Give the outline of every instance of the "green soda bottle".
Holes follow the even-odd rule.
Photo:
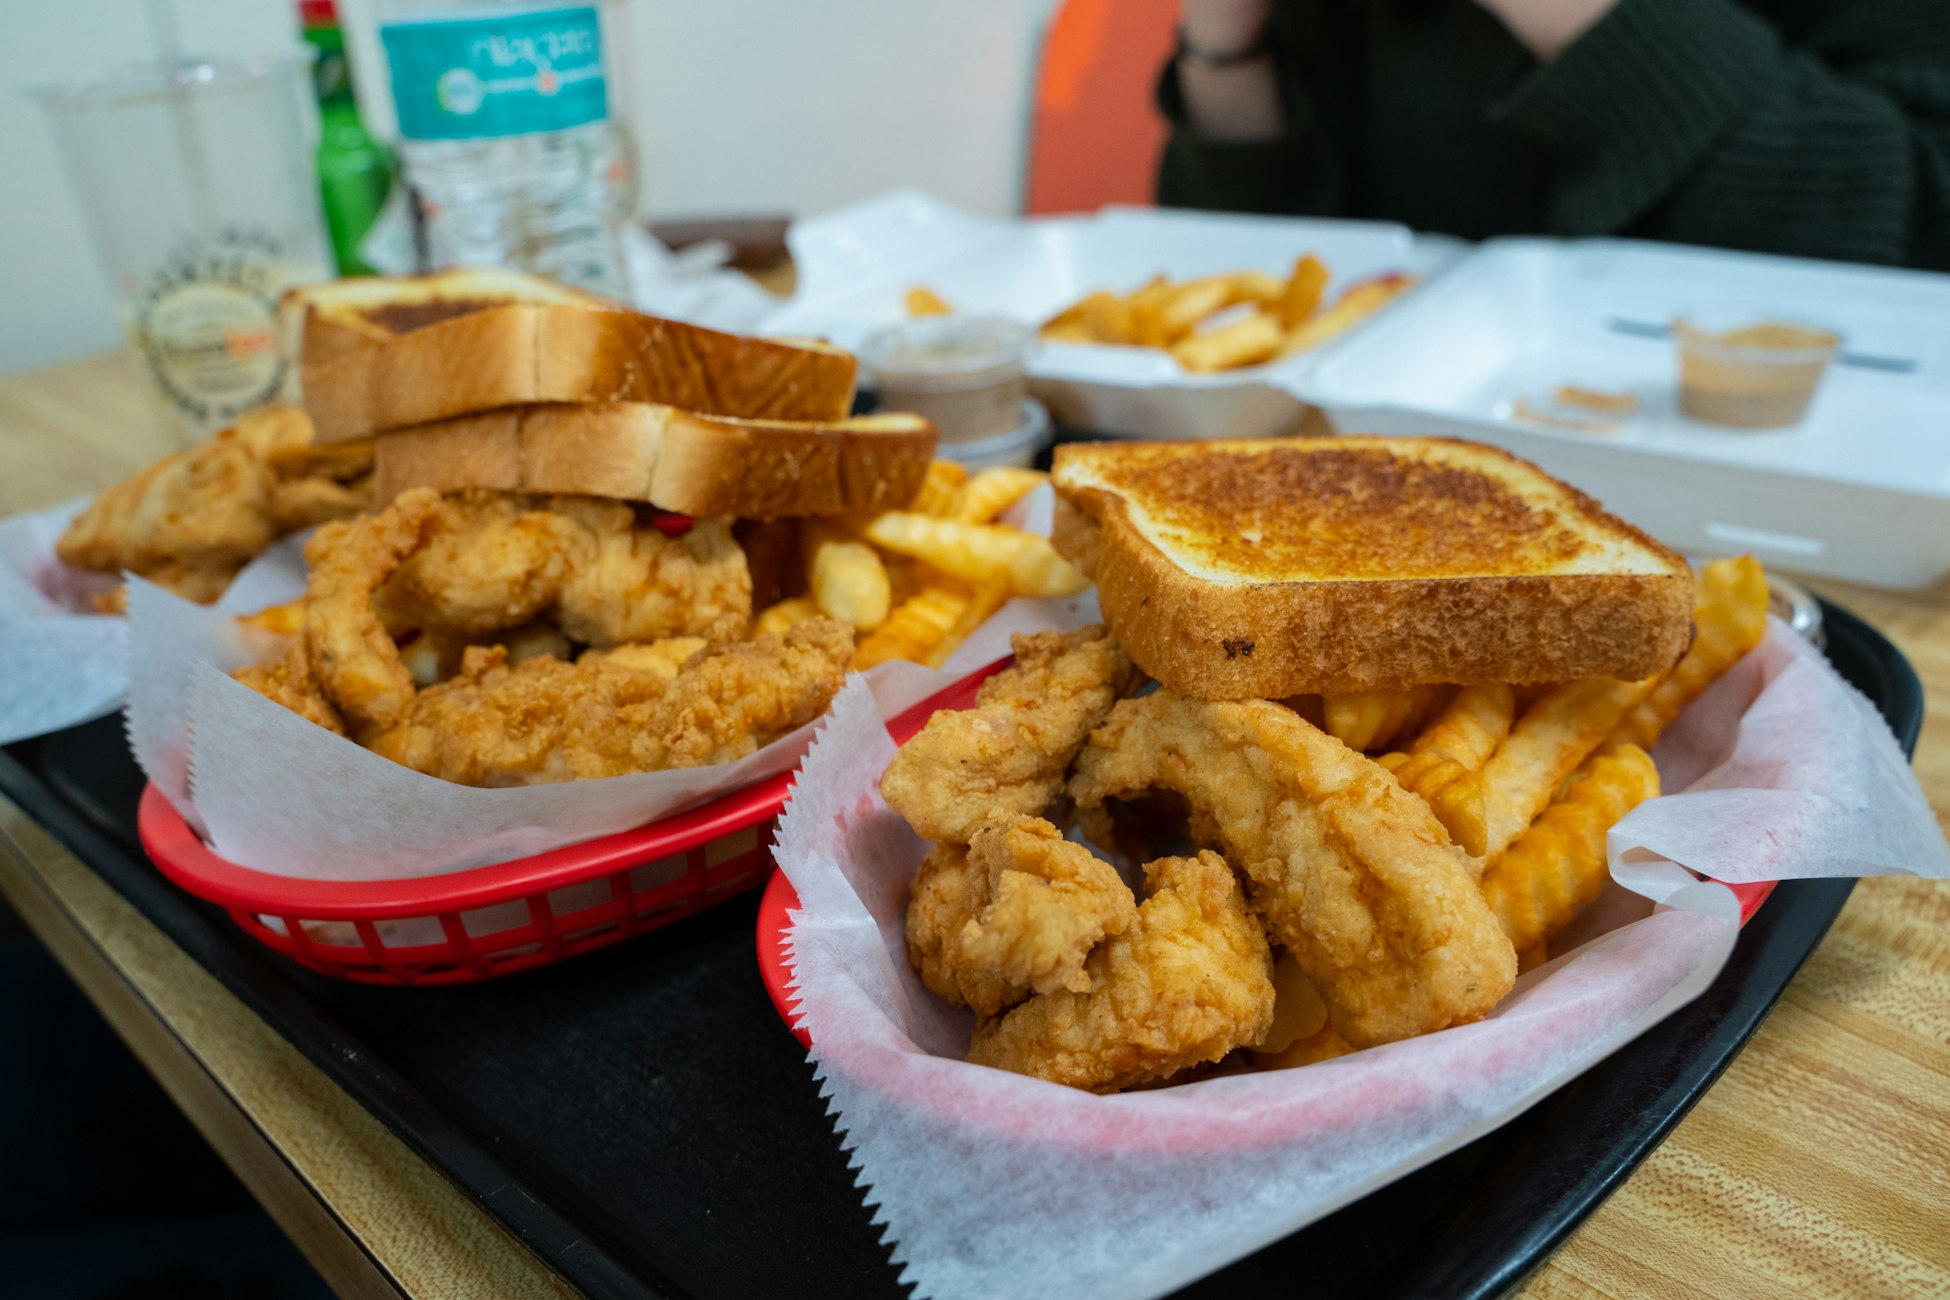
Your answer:
[[[315,48],[314,87],[320,110],[321,130],[316,156],[322,205],[339,274],[345,276],[373,274],[359,254],[359,244],[376,219],[392,184],[394,165],[391,153],[372,138],[359,116],[335,0],[299,0],[304,40]]]

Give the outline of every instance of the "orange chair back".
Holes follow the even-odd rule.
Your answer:
[[[1153,202],[1155,171],[1167,130],[1151,99],[1155,81],[1173,47],[1180,0],[1063,0],[1048,28],[1040,70],[1032,126],[1025,208],[1031,214],[1091,211],[1107,203],[1146,204]]]

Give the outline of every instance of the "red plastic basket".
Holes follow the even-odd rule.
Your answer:
[[[145,788],[137,817],[142,847],[166,877],[191,894],[224,907],[246,934],[316,972],[365,983],[416,986],[468,983],[556,963],[682,919],[760,885],[771,868],[772,827],[790,791],[794,773],[785,773],[697,808],[648,825],[513,861],[439,876],[368,882],[330,882],[275,875],[230,862],[211,851],[159,790]],[[980,683],[1008,662],[1005,658],[904,712],[888,725],[898,739],[916,732],[938,707],[967,707]]]

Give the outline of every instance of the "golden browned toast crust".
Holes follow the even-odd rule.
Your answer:
[[[711,417],[646,403],[523,406],[395,431],[375,440],[375,494],[384,502],[415,486],[447,491],[465,487],[603,496],[648,502],[667,510],[704,517],[772,518],[876,512],[908,504],[919,490],[938,439],[933,424],[919,416],[899,414],[867,416],[821,424]]]
[[[543,402],[655,402],[718,415],[785,420],[838,420],[851,406],[857,367],[853,356],[840,351],[733,335],[632,312],[519,302],[445,319],[304,369],[304,397],[321,442],[341,441],[504,407]]]
[[[1693,578],[1682,558],[1532,466],[1495,449],[1438,439],[1349,439],[1318,442],[1090,446],[1057,450],[1055,547],[1096,581],[1105,619],[1137,664],[1165,684],[1200,699],[1278,698],[1294,694],[1486,681],[1528,683],[1600,674],[1635,679],[1665,669],[1683,652],[1690,630]]]

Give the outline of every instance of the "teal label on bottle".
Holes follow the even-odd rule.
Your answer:
[[[456,17],[394,22],[381,26],[401,134],[411,140],[475,139],[563,130],[606,119],[607,109],[599,14],[593,5],[542,10],[475,12]]]

